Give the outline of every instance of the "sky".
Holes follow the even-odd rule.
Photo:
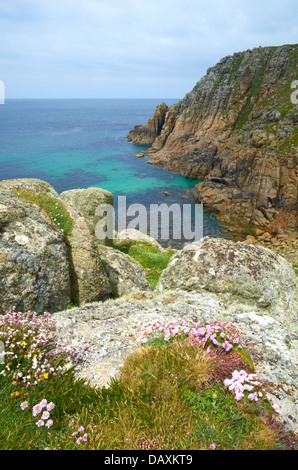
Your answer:
[[[0,0],[0,80],[5,86],[5,98],[139,98],[180,99],[191,90],[208,69],[224,57],[233,53],[261,46],[274,46],[297,43],[298,2],[294,0],[211,0]]]

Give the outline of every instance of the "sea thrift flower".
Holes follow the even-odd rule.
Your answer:
[[[54,403],[52,402],[50,402],[47,406],[47,410],[50,411],[55,407]]]
[[[38,404],[34,406],[32,410],[33,417],[34,416],[35,416],[40,413],[41,413],[42,409],[42,406],[39,404]]]
[[[26,401],[24,402],[22,402],[20,406],[21,406],[22,410],[24,410],[28,408],[28,402]]]
[[[50,416],[50,413],[48,411],[44,411],[42,414],[41,419],[47,420]]]
[[[210,446],[210,450],[215,450],[216,446],[215,444],[211,444]]]
[[[280,413],[280,409],[278,405],[276,404],[275,403],[272,407],[276,412],[277,413],[279,414]]]
[[[39,427],[44,426],[44,422],[41,418],[37,423],[36,421],[36,425]]]
[[[53,425],[53,421],[52,420],[48,420],[45,425],[45,426],[49,428],[50,427]]]

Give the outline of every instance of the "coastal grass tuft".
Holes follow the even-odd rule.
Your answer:
[[[163,271],[167,266],[172,256],[174,255],[175,251],[168,249],[164,249],[161,252],[160,248],[149,243],[143,242],[138,242],[130,240],[120,242],[114,241],[114,248],[118,249],[124,253],[129,255],[141,264],[145,271],[146,277],[151,286],[155,288]]]
[[[52,225],[57,229],[61,230],[64,238],[67,239],[71,233],[73,226],[73,222],[71,217],[69,213],[65,208],[63,203],[52,196],[46,193],[38,192],[33,188],[16,187],[12,188],[13,194],[20,199],[24,201],[32,204],[36,204],[40,209],[46,213],[50,220]]]

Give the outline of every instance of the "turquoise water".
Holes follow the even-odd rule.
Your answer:
[[[127,142],[126,135],[136,124],[145,124],[156,108],[163,100],[100,100],[7,100],[5,105],[0,105],[0,180],[15,178],[39,178],[48,182],[59,192],[75,188],[100,187],[113,193],[117,210],[117,195],[127,195],[127,204],[140,203],[145,205],[166,203],[195,204],[190,193],[197,181],[188,179],[176,174],[148,164],[145,158],[136,158],[135,154],[146,148]],[[220,224],[211,213],[204,211],[204,235],[223,236]],[[169,106],[178,100],[165,100]],[[162,195],[166,190],[171,196]]]

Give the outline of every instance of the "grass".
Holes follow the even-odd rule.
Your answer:
[[[46,448],[68,450],[82,449],[99,450],[159,450],[163,449],[178,450],[190,450],[209,449],[215,446],[217,450],[231,449],[249,449],[268,450],[293,448],[293,436],[286,436],[272,419],[272,409],[264,404],[246,401],[236,402],[232,394],[223,384],[223,377],[228,376],[236,366],[250,371],[252,363],[239,355],[237,351],[227,352],[214,347],[211,352],[189,340],[186,334],[166,340],[160,337],[146,343],[127,357],[118,376],[110,380],[109,387],[93,388],[84,380],[75,378],[74,368],[63,370],[49,380],[42,380],[34,386],[23,389],[13,384],[9,378],[0,375],[0,450],[42,450]],[[45,398],[56,405],[50,414],[54,425],[49,428],[36,426],[37,418],[32,415],[31,408]],[[28,403],[28,409],[22,410],[20,405],[25,399]],[[85,436],[85,441],[76,439]]]
[[[155,288],[161,275],[163,271],[167,266],[172,256],[174,255],[175,251],[171,250],[167,250],[161,251],[158,247],[153,245],[149,243],[127,240],[120,243],[114,240],[114,248],[119,250],[124,253],[129,255],[141,264],[145,271],[146,277],[151,286]]]
[[[20,187],[12,188],[13,194],[20,199],[24,201],[32,204],[36,204],[49,218],[53,227],[62,231],[64,237],[66,240],[71,233],[73,225],[72,219],[69,213],[65,208],[62,202],[53,197],[46,193],[38,192],[33,189]]]

